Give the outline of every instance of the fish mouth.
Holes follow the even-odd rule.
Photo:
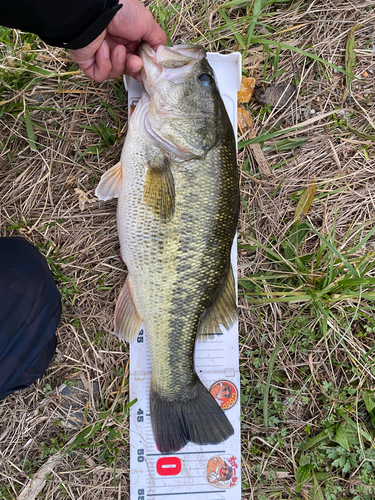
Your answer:
[[[155,52],[150,45],[143,41],[139,48],[139,55],[143,62],[143,66],[141,74],[144,87],[147,93],[152,97],[155,92],[158,79],[160,78],[172,81],[175,83],[181,83],[188,79],[196,63],[206,57],[206,51],[202,46],[193,44],[189,45],[184,45],[173,47],[159,46]]]
[[[160,46],[155,52],[148,43],[142,42],[139,49],[139,55],[145,62],[145,59],[152,59],[153,63],[167,69],[170,68],[179,68],[189,64],[194,63],[206,57],[206,50],[200,45],[194,44],[186,45],[182,45],[174,47]]]

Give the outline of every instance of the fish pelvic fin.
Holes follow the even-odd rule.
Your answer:
[[[161,219],[170,220],[172,219],[174,213],[175,201],[175,193],[174,180],[167,157],[164,156],[160,161],[149,163],[147,166],[146,176],[144,185],[143,198],[147,206],[149,206]]]
[[[171,400],[151,388],[150,399],[150,409],[153,432],[157,448],[162,453],[173,453],[184,447],[190,441],[199,445],[218,444],[224,441],[234,434],[234,430],[227,417],[213,397],[207,390],[196,375],[195,382],[189,391],[187,397]]]
[[[214,337],[215,333],[221,333],[221,325],[227,330],[232,326],[238,317],[235,281],[232,267],[229,261],[221,287],[215,301],[211,307],[202,314],[198,329],[197,339],[201,342]]]
[[[96,189],[95,194],[99,199],[105,201],[114,198],[118,198],[119,196],[122,184],[122,166],[121,162],[119,162],[106,172],[103,175]]]
[[[129,342],[133,342],[140,331],[142,320],[138,313],[138,312],[134,303],[131,283],[128,275],[116,303],[114,320],[115,334],[121,339]]]

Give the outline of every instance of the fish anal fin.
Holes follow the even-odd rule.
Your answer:
[[[175,204],[175,192],[173,175],[171,171],[168,159],[164,155],[160,160],[151,162],[147,166],[146,176],[144,185],[143,198],[147,206],[148,206],[162,219],[169,220],[173,217]]]
[[[116,302],[114,321],[116,335],[120,338],[129,342],[133,342],[140,330],[142,320],[139,315],[133,300],[132,287],[128,276]]]
[[[122,165],[120,161],[118,163],[102,175],[101,179],[96,189],[95,194],[99,199],[105,201],[114,198],[118,198],[121,190],[122,182]]]
[[[221,333],[221,325],[227,330],[232,326],[238,317],[236,294],[235,281],[231,264],[229,263],[223,282],[215,301],[211,307],[202,315],[198,330],[197,337],[198,341],[205,341],[210,338],[213,338],[215,333]]]

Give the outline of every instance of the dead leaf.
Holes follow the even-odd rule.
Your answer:
[[[295,220],[294,225],[297,225],[302,221],[300,216],[306,214],[310,208],[316,191],[316,181],[313,181],[304,192],[301,197],[297,205],[295,216]]]
[[[262,104],[267,104],[273,106],[281,107],[285,106],[288,102],[291,103],[289,100],[295,92],[296,88],[292,83],[288,85],[283,85],[277,86],[271,85],[264,91],[259,87],[255,88],[254,96],[257,101]]]
[[[312,377],[317,385],[317,382],[315,378],[314,372],[313,359],[313,354],[311,351],[308,357],[308,361]]]
[[[238,111],[238,126],[242,135],[248,139],[256,138],[256,134],[254,130],[253,121],[251,113],[247,110],[239,106]],[[272,175],[270,169],[258,142],[253,144],[249,145],[258,164],[260,172],[264,175]]]
[[[351,85],[353,77],[352,72],[356,62],[355,47],[354,32],[358,29],[363,25],[357,24],[350,30],[347,41],[345,55],[345,69],[349,74],[346,75],[346,83],[342,101],[342,103],[345,103],[351,89]]]
[[[253,121],[251,113],[247,110],[242,107],[238,107],[238,126],[240,130],[241,134],[243,134],[247,132],[251,133],[251,130],[255,135],[253,128]]]
[[[242,76],[241,86],[239,91],[238,94],[238,102],[241,103],[248,103],[250,100],[254,90],[256,81],[253,77],[250,77]]]
[[[334,146],[330,140],[329,138],[328,141],[331,147],[334,159],[339,170],[342,175],[341,163],[337,154],[336,150]]]
[[[264,471],[263,474],[266,477],[271,477],[274,475],[276,475],[276,477],[282,479],[289,478],[293,476],[294,475],[287,471]]]
[[[252,54],[244,59],[242,64],[243,68],[247,70],[257,68],[259,65],[266,57],[263,53],[262,49],[260,47],[258,51],[256,51],[252,50]]]
[[[78,188],[75,188],[75,193],[79,195],[79,206],[81,210],[82,211],[83,211],[85,207],[85,203],[92,203],[96,201],[93,199],[89,199],[84,191]]]

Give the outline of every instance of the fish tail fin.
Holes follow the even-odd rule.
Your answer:
[[[221,443],[234,434],[234,430],[227,417],[210,393],[206,389],[197,376],[195,381],[186,398],[174,399],[166,398],[151,388],[150,404],[153,433],[157,447],[162,453],[170,453],[178,451],[190,441],[201,445]]]

